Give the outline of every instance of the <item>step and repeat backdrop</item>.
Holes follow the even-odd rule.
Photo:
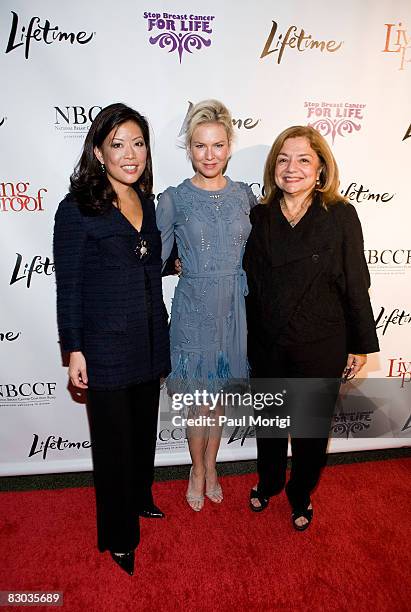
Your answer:
[[[326,137],[333,150],[341,171],[341,190],[356,208],[364,228],[365,254],[372,275],[371,296],[382,352],[369,358],[365,379],[345,386],[335,413],[329,452],[409,445],[411,434],[410,398],[411,382],[411,207],[409,186],[411,147],[411,8],[409,0],[323,0],[279,2],[267,0],[252,3],[241,0],[176,1],[100,0],[61,2],[52,1],[2,0],[0,7],[0,239],[0,475],[86,470],[92,469],[85,399],[68,389],[66,359],[60,350],[56,326],[52,235],[55,210],[68,189],[68,179],[78,158],[90,123],[102,107],[121,100],[148,116],[152,130],[156,195],[193,174],[181,144],[181,129],[190,106],[203,98],[219,98],[232,110],[236,139],[228,174],[232,179],[246,181],[257,195],[261,195],[264,160],[276,135],[289,125],[310,124]],[[157,465],[189,462],[184,428],[159,420]],[[225,433],[219,456],[221,460],[255,458],[254,431],[235,425]],[[164,280],[165,300],[170,307],[176,279]],[[162,395],[162,410],[168,402]]]

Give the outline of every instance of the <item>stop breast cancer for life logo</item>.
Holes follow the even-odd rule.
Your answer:
[[[179,57],[179,63],[181,64],[184,53],[191,53],[204,47],[209,47],[211,43],[210,35],[212,34],[212,27],[215,16],[211,15],[205,15],[162,13],[144,12],[143,16],[147,21],[148,32],[150,32],[149,43],[152,45],[158,45],[160,48],[165,49],[170,53],[176,52]]]

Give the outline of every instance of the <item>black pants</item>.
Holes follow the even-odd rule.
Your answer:
[[[268,363],[269,373],[265,368],[264,377],[269,375],[274,378],[323,379],[327,393],[321,395],[322,411],[330,425],[340,385],[339,380],[346,363],[347,357],[345,336],[338,336],[315,343],[287,346],[276,345],[270,352]],[[286,486],[286,493],[293,509],[306,508],[310,502],[310,494],[318,482],[321,471],[325,463],[329,433],[316,437],[295,437],[291,434],[292,463],[290,479]],[[278,437],[261,437],[257,429],[257,469],[259,476],[258,491],[265,496],[271,496],[279,493],[285,487],[287,460],[288,436]],[[304,386],[297,385],[296,398],[297,411],[303,409],[307,398],[304,394]],[[310,403],[315,402],[315,396],[310,396]],[[253,375],[259,374],[253,370]],[[308,387],[311,381],[307,381]]]
[[[157,429],[159,394],[159,379],[120,390],[88,390],[88,410],[92,447],[96,501],[98,547],[101,552],[108,550],[116,552],[123,552],[135,549],[140,540],[138,511],[152,501],[151,488],[154,476],[154,460]]]

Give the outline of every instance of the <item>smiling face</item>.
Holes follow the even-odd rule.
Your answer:
[[[134,121],[129,120],[114,128],[108,135],[100,148],[95,147],[94,152],[98,160],[105,165],[107,176],[115,191],[122,187],[134,184],[141,176],[145,169],[147,158],[147,149],[141,129]]]
[[[191,140],[189,154],[195,170],[197,174],[206,179],[212,179],[216,178],[222,174],[229,159],[231,151],[226,130],[222,124],[215,122],[206,122],[198,126],[194,131]]]
[[[313,150],[307,138],[303,137],[296,137],[286,139],[277,157],[275,167],[275,182],[278,188],[288,195],[305,198],[312,192],[319,177],[322,165],[317,153]]]

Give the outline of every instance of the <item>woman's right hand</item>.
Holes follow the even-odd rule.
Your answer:
[[[77,388],[84,389],[88,389],[88,381],[85,357],[81,351],[70,352],[69,370],[68,370],[71,383]]]

